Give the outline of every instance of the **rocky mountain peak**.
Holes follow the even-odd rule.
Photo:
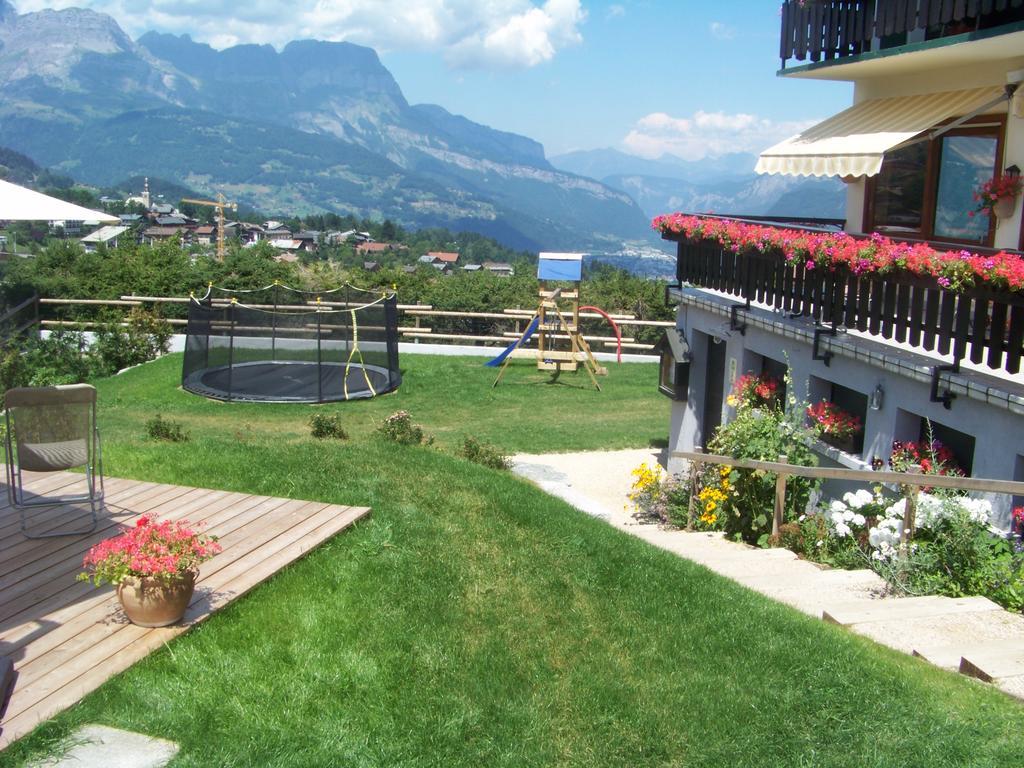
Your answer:
[[[0,44],[4,52],[0,59],[0,79],[12,81],[38,76],[48,81],[66,81],[74,67],[88,54],[108,55],[134,52],[135,45],[110,15],[82,8],[52,9],[18,15],[8,1],[0,0]]]

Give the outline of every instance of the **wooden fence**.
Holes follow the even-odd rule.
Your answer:
[[[787,59],[819,61],[855,55],[872,49],[872,39],[904,35],[915,30],[930,29],[940,37],[1021,20],[1024,0],[813,0],[786,0],[781,7],[780,55],[784,67]]]
[[[672,451],[671,457],[687,460],[690,464],[690,503],[687,529],[692,530],[694,523],[698,480],[704,463],[775,474],[776,478],[772,533],[777,536],[784,518],[786,486],[789,477],[794,476],[812,479],[840,480],[877,485],[882,484],[899,487],[907,500],[901,539],[904,543],[913,535],[917,494],[920,489],[927,487],[1015,495],[1024,495],[1024,482],[979,478],[921,474],[920,467],[914,467],[908,472],[861,470],[831,467],[811,467],[788,464],[786,456],[781,456],[775,462],[737,458],[695,451]]]
[[[491,345],[507,345],[520,336],[533,315],[533,309],[513,308],[499,312],[472,312],[435,309],[432,305],[414,304],[399,304],[399,335],[416,343],[422,340],[454,343],[458,342]],[[39,299],[38,304],[49,307],[108,307],[125,309],[157,304],[187,306],[190,297],[170,297],[125,295],[117,299]],[[423,323],[431,319],[454,321],[480,322],[508,327],[495,333],[479,332],[444,332]],[[674,321],[643,320],[631,315],[611,315],[618,326],[629,328],[675,328]],[[88,328],[97,326],[97,322],[49,318],[38,321],[43,328],[75,327]],[[623,336],[621,346],[624,351],[650,353],[655,345],[638,341],[634,336]],[[300,304],[278,305],[248,305],[269,309],[304,310],[315,311],[317,301],[308,301]],[[614,350],[618,341],[611,335],[590,334],[583,337],[588,341]],[[351,302],[321,301],[318,306],[329,309],[361,306],[362,303]],[[583,320],[604,322],[602,315],[592,312],[581,312],[579,316]],[[187,326],[187,320],[180,318],[168,318],[166,322],[177,327]],[[214,305],[228,305],[228,301],[214,301]]]

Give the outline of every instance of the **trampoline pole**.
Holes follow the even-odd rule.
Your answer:
[[[318,295],[317,300],[317,375],[318,404],[323,402],[322,389],[322,385],[323,381],[322,376],[321,338],[321,310],[320,306],[321,300]]]
[[[345,333],[344,337],[345,345],[345,355],[348,356],[350,349],[351,332],[349,326],[348,312],[344,312],[344,319]],[[346,310],[351,309],[350,300],[350,295],[349,286],[346,282],[345,287],[345,306]]]
[[[274,297],[273,301],[274,307],[274,311],[272,317],[272,360],[276,362],[276,321],[278,309],[278,280],[275,279],[274,284]]]
[[[230,328],[229,347],[228,379],[227,386],[228,402],[232,401],[232,395],[233,353],[235,329],[235,307],[237,299],[232,297],[229,307]]]

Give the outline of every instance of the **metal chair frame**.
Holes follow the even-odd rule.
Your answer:
[[[92,386],[85,384],[36,388],[21,388],[9,390],[5,396],[6,454],[6,469],[9,499],[12,506],[20,511],[21,531],[27,538],[34,539],[86,534],[95,530],[98,523],[98,510],[102,505],[105,491],[104,487],[101,440],[98,428],[96,392]],[[32,501],[26,501],[21,467],[18,461],[17,440],[17,416],[12,421],[11,408],[29,408],[33,405],[11,405],[11,401],[16,403],[23,396],[36,400],[35,407],[42,407],[79,404],[88,406],[88,433],[82,437],[86,444],[86,460],[84,464],[73,463],[47,471],[61,471],[84,465],[87,492],[76,495],[42,498]],[[91,521],[89,527],[35,534],[29,532],[26,511],[38,507],[50,507],[83,501],[89,501]],[[70,395],[74,400],[63,399]]]

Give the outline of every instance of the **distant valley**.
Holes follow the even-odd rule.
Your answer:
[[[700,212],[733,215],[764,215],[825,218],[840,218],[844,217],[845,189],[840,180],[754,174],[753,169],[757,158],[753,155],[738,153],[691,162],[670,156],[652,160],[637,157],[612,149],[601,149],[569,153],[549,158],[553,165],[565,171],[589,176],[630,195],[649,217],[672,211]]]

